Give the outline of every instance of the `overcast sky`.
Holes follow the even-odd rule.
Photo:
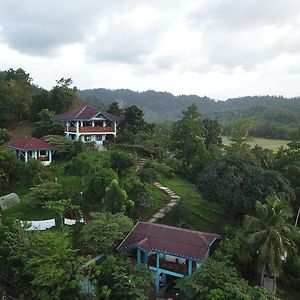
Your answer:
[[[21,67],[30,73],[35,83],[49,89],[55,84],[55,80],[64,77],[71,77],[75,85],[80,89],[101,87],[114,89],[127,88],[138,91],[151,89],[171,92],[175,94],[195,94],[220,99],[239,96],[268,94],[273,95],[300,96],[300,0],[116,0],[0,0],[0,70]]]

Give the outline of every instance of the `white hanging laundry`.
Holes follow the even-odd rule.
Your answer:
[[[35,221],[21,221],[21,225],[28,224],[28,223],[32,226],[29,226],[31,227],[24,229],[28,231],[37,230],[45,230],[55,226],[55,219],[47,219],[49,220]]]
[[[68,225],[72,225],[76,224],[76,220],[72,219],[70,219],[64,218],[64,224]]]

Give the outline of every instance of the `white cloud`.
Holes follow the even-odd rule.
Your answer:
[[[79,0],[73,1],[43,0],[12,0],[0,2],[0,69],[16,68],[21,67],[31,74],[35,82],[48,88],[55,84],[55,80],[61,77],[72,77],[75,84],[81,89],[94,87],[166,90],[179,94],[183,93],[205,95],[222,99],[235,96],[261,94],[281,94],[289,96],[300,95],[299,81],[300,61],[300,2],[296,0],[234,0],[192,0],[188,1],[182,0],[121,0],[109,1]]]

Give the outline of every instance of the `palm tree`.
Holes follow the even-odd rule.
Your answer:
[[[297,248],[294,241],[296,234],[296,230],[288,221],[294,216],[291,207],[284,201],[277,198],[267,197],[266,203],[256,202],[255,216],[245,216],[244,228],[246,233],[247,242],[251,250],[258,255],[258,271],[261,272],[261,286],[263,286],[266,267],[270,270],[271,275],[276,279],[282,270],[282,264],[286,259],[287,255],[296,252]]]

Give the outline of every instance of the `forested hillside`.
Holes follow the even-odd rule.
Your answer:
[[[279,96],[260,96],[236,98],[225,101],[219,101],[206,97],[199,97],[195,95],[190,95],[174,96],[172,93],[151,91],[141,92],[136,92],[126,89],[111,90],[107,89],[91,89],[78,91],[78,96],[95,105],[104,107],[113,101],[117,101],[125,107],[135,104],[144,110],[147,119],[156,122],[171,121],[178,118],[184,109],[193,103],[196,104],[202,116],[219,120],[224,127],[224,133],[226,134],[231,121],[237,118],[255,118],[256,124],[252,133],[255,137],[278,138],[288,139],[290,131],[296,128],[300,123],[300,98],[286,98]]]

